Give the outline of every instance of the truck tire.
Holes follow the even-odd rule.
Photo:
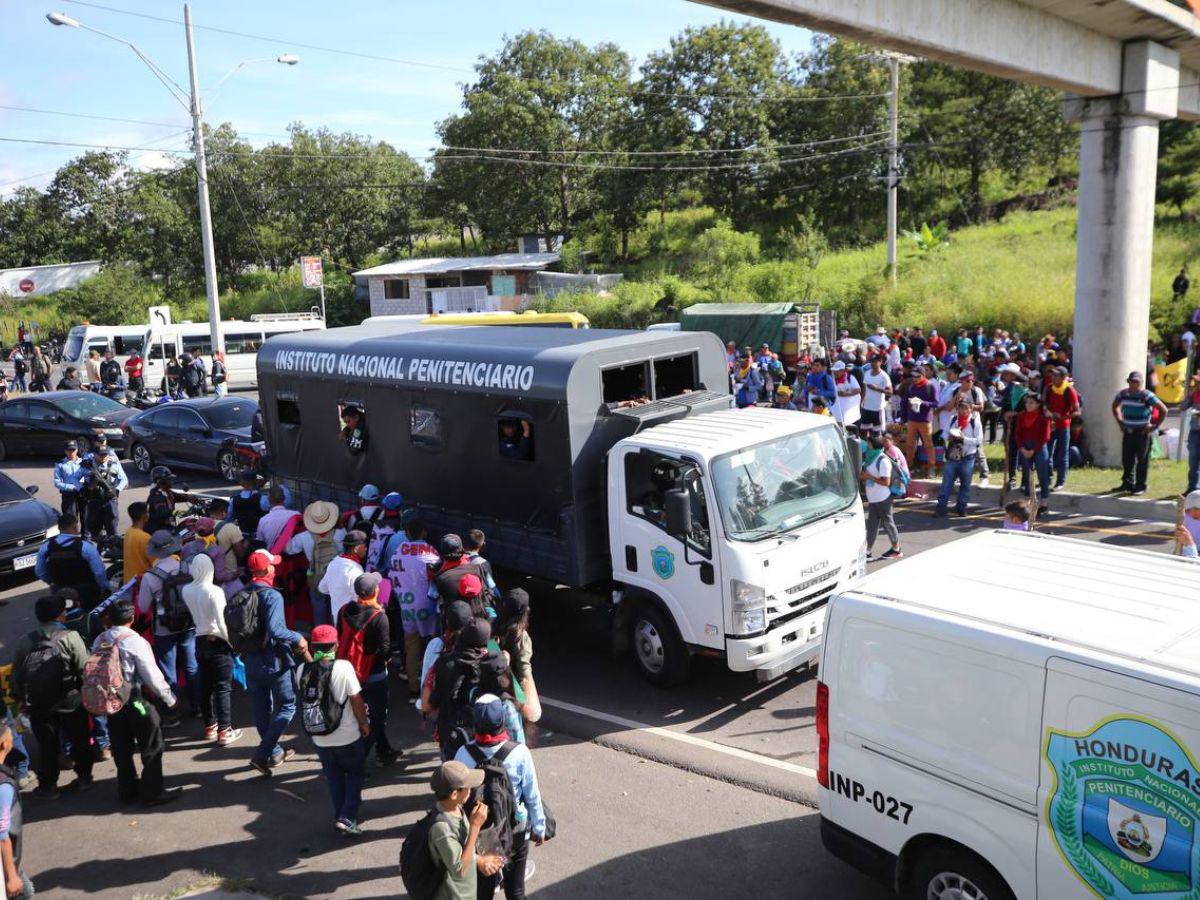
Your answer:
[[[965,848],[943,845],[938,845],[921,852],[907,880],[903,896],[907,900],[1015,900],[1013,893],[995,869],[980,857]]]
[[[653,684],[664,687],[680,684],[687,679],[690,671],[690,655],[687,648],[670,619],[651,603],[643,602],[638,607],[632,618],[631,637],[636,663],[641,674]]]

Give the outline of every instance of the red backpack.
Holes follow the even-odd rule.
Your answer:
[[[337,652],[337,657],[351,663],[360,682],[365,681],[372,671],[377,654],[367,654],[364,649],[365,633],[376,617],[382,614],[382,609],[376,608],[361,628],[354,628],[346,619],[344,611],[342,615],[343,626],[340,630]]]

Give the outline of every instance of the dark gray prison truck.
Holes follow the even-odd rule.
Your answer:
[[[754,671],[766,681],[817,656],[828,597],[864,572],[864,528],[856,474],[839,429],[831,418],[774,409],[732,410],[724,348],[712,333],[488,327],[407,328],[392,322],[274,336],[257,353],[261,404],[277,477],[304,502],[326,497],[348,507],[364,482],[400,491],[436,535],[479,526],[488,536],[488,558],[496,565],[557,584],[600,592],[615,608],[615,635],[630,638],[640,670],[655,684],[684,680],[692,653],[723,656],[733,671]],[[349,404],[363,409],[366,448],[355,453],[341,435],[339,413]]]

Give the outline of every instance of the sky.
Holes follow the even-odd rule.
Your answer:
[[[688,26],[753,20],[685,0],[464,0],[454,3],[405,0],[193,0],[192,11],[205,119],[209,125],[227,121],[256,146],[285,137],[290,122],[372,136],[420,158],[437,144],[435,123],[459,109],[462,83],[471,82],[474,63],[500,49],[505,36],[536,28],[591,44],[616,43],[639,63]],[[51,26],[44,15],[54,11],[134,44],[186,90],[188,77],[181,3],[155,0],[0,0],[0,137],[145,148],[130,155],[139,168],[166,164],[171,159],[155,148],[176,151],[187,149],[188,112],[126,45],[81,29]],[[44,188],[58,167],[86,149],[0,141],[0,197],[25,184]],[[763,23],[788,55],[808,49],[811,33],[792,26]],[[152,125],[44,114],[3,108],[12,106],[156,123]],[[300,43],[389,57],[406,62],[374,60],[300,47]],[[266,37],[262,40],[203,30],[202,25]],[[296,66],[280,65],[273,58],[290,52],[302,57]],[[173,21],[152,21],[127,12]]]

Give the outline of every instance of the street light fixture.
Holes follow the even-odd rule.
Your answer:
[[[195,51],[190,6],[184,3],[184,22],[190,84],[190,92],[184,90],[134,44],[122,38],[88,26],[60,12],[46,14],[46,18],[52,25],[70,27],[89,31],[128,46],[147,66],[175,98],[189,110],[193,124],[194,165],[197,173],[201,232],[212,351],[216,353],[224,349],[221,327],[220,308],[213,241],[201,101],[196,69]],[[294,67],[301,58],[293,54],[280,54],[273,61]],[[272,61],[268,57],[264,60],[251,60],[241,63],[223,78],[222,82],[243,66],[251,62]]]

